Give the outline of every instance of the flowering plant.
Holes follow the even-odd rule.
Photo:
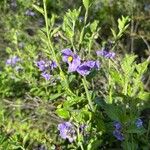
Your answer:
[[[18,8],[18,4],[22,5],[23,11],[21,15],[31,20],[36,17],[42,19],[42,25],[40,24],[37,30],[33,31],[30,29],[24,29],[28,34],[20,33],[21,24],[12,29],[10,41],[11,39],[13,44],[6,48],[6,57],[2,62],[0,70],[0,94],[2,111],[0,111],[0,143],[8,145],[5,149],[40,149],[44,150],[49,149],[54,150],[63,149],[67,150],[71,149],[80,150],[115,149],[122,149],[129,150],[149,148],[149,140],[150,124],[147,119],[149,116],[143,115],[143,110],[146,110],[148,101],[150,96],[149,92],[146,88],[146,82],[149,65],[149,57],[144,60],[139,60],[136,54],[124,54],[120,51],[122,42],[126,45],[124,38],[129,31],[131,18],[122,16],[118,19],[117,24],[112,26],[109,33],[110,35],[106,37],[101,33],[104,29],[101,21],[95,19],[90,16],[90,12],[92,7],[96,6],[96,1],[86,0],[82,0],[82,6],[77,9],[69,10],[66,13],[59,16],[48,11],[52,7],[49,1],[45,0],[30,4],[28,8],[25,1],[19,0],[17,1],[13,0],[10,5],[14,8],[13,13]],[[51,3],[57,4],[57,1]]]

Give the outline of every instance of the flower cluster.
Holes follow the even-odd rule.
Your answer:
[[[63,122],[65,123],[61,123],[58,125],[58,129],[60,133],[60,136],[61,138],[67,140],[65,139],[69,140],[70,144],[71,143],[76,139],[76,132],[74,126],[74,125],[69,122]]]
[[[124,140],[124,137],[122,133],[121,134],[122,127],[121,123],[117,121],[115,121],[114,124],[115,131],[114,129],[113,134],[117,139],[117,140],[122,141]]]
[[[88,75],[91,71],[93,69],[99,69],[100,65],[99,66],[99,61],[95,61],[89,60],[90,61],[85,61],[81,63],[81,59],[78,55],[73,53],[70,49],[65,49],[63,50],[62,51],[62,60],[67,63],[68,63],[69,67],[68,65],[68,72],[75,72],[75,71],[79,73],[80,75],[84,76]]]
[[[137,128],[141,128],[143,126],[143,122],[139,117],[137,120],[136,118],[135,124]]]
[[[87,137],[88,133],[87,135],[86,128],[88,127],[84,124],[79,125],[79,127],[77,130],[77,127],[72,124],[73,123],[68,122],[64,122],[59,124],[58,125],[57,129],[58,129],[60,134],[59,134],[61,138],[65,140],[67,139],[70,143],[74,142],[77,138],[77,131],[79,129],[79,132],[83,137]]]
[[[102,56],[109,59],[113,59],[115,57],[115,53],[114,52],[110,52],[107,50],[104,49],[96,51],[97,56]]]
[[[55,69],[56,67],[57,69],[57,65],[55,61],[51,61],[39,60],[41,61],[37,61],[36,64],[36,65],[42,73],[41,74],[43,78],[44,76],[45,80],[50,80],[51,76],[49,72]]]
[[[14,56],[10,57],[10,58],[6,60],[6,65],[11,66],[15,66],[16,64],[16,63],[20,61],[20,58],[17,56]]]

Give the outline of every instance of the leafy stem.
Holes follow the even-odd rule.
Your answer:
[[[53,46],[49,33],[50,33],[49,30],[48,19],[47,15],[46,0],[43,0],[44,10],[44,16],[46,27],[46,32],[48,40],[48,48],[52,51],[52,55],[57,64],[60,71],[60,73],[61,79],[65,81],[66,87],[65,87],[68,92],[72,95],[74,95],[74,93],[70,90],[68,82],[65,75],[64,74],[62,70],[60,65],[59,64],[55,51],[53,47]]]
[[[110,71],[111,63],[109,58],[108,63],[108,80],[109,94],[109,103],[112,103],[112,92],[111,79]]]
[[[84,25],[81,32],[80,36],[79,45],[79,51],[81,48],[81,44],[83,40],[85,32],[86,25],[88,16],[89,8],[86,8],[86,10],[84,18]]]
[[[84,77],[82,80],[86,94],[89,106],[92,111],[94,111],[94,107],[92,103],[91,97],[88,89],[86,78]]]

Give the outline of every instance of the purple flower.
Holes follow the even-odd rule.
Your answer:
[[[76,138],[75,130],[73,125],[69,122],[65,122],[63,123],[62,123],[58,125],[58,129],[60,133],[61,138],[64,139],[68,139],[71,144]]]
[[[16,63],[20,61],[20,58],[16,57],[18,56],[14,56],[12,57],[8,59],[7,58],[6,65],[10,65],[14,66]]]
[[[51,61],[50,66],[51,70],[55,69],[56,67],[57,69],[57,65],[55,61]]]
[[[123,141],[124,139],[124,137],[122,133],[118,130],[114,130],[113,133],[113,135],[118,139],[116,140]]]
[[[138,118],[135,123],[137,127],[137,128],[141,128],[143,125],[143,121],[139,118]]]
[[[124,139],[124,137],[122,133],[121,132],[122,126],[120,122],[119,121],[115,121],[113,124],[113,125],[115,129],[113,132],[113,134],[117,139],[118,140],[123,141]]]
[[[55,61],[47,61],[41,60],[36,62],[36,66],[38,67],[40,71],[44,71],[50,68],[52,70],[55,68],[57,68],[57,65]]]
[[[45,64],[46,66],[46,62],[43,60],[39,60],[41,61],[37,61],[36,64],[40,71],[44,71],[46,68]]]
[[[99,69],[100,65],[99,66],[99,61],[85,61],[87,62],[83,62],[81,65],[77,67],[77,71],[80,75],[84,76],[88,75],[91,71],[93,69]]]
[[[41,76],[45,78],[45,80],[50,80],[51,76],[51,75],[45,72],[44,72],[40,75],[43,75]]]
[[[64,49],[63,51],[62,49],[62,54],[63,58],[62,56],[63,61],[68,63],[69,67],[68,68],[68,72],[72,72],[76,71],[78,66],[81,64],[81,60],[79,56],[78,55],[73,53],[70,49]]]
[[[89,61],[83,62],[81,65],[81,60],[79,56],[78,55],[73,53],[70,49],[64,49],[63,51],[62,49],[62,54],[63,58],[62,56],[63,61],[68,63],[69,67],[68,68],[68,72],[72,72],[76,71],[83,76],[84,76],[88,75],[91,71],[93,69],[99,69],[100,65],[99,66],[99,61]]]
[[[103,49],[99,51],[96,51],[97,56],[102,56],[109,59],[113,59],[115,57],[115,53],[114,52],[110,52]]]
[[[113,124],[116,130],[121,130],[122,126],[120,122],[116,121],[115,120],[114,124]]]

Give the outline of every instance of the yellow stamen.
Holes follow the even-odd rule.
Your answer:
[[[73,58],[72,56],[69,56],[68,59],[69,62],[72,62]]]

